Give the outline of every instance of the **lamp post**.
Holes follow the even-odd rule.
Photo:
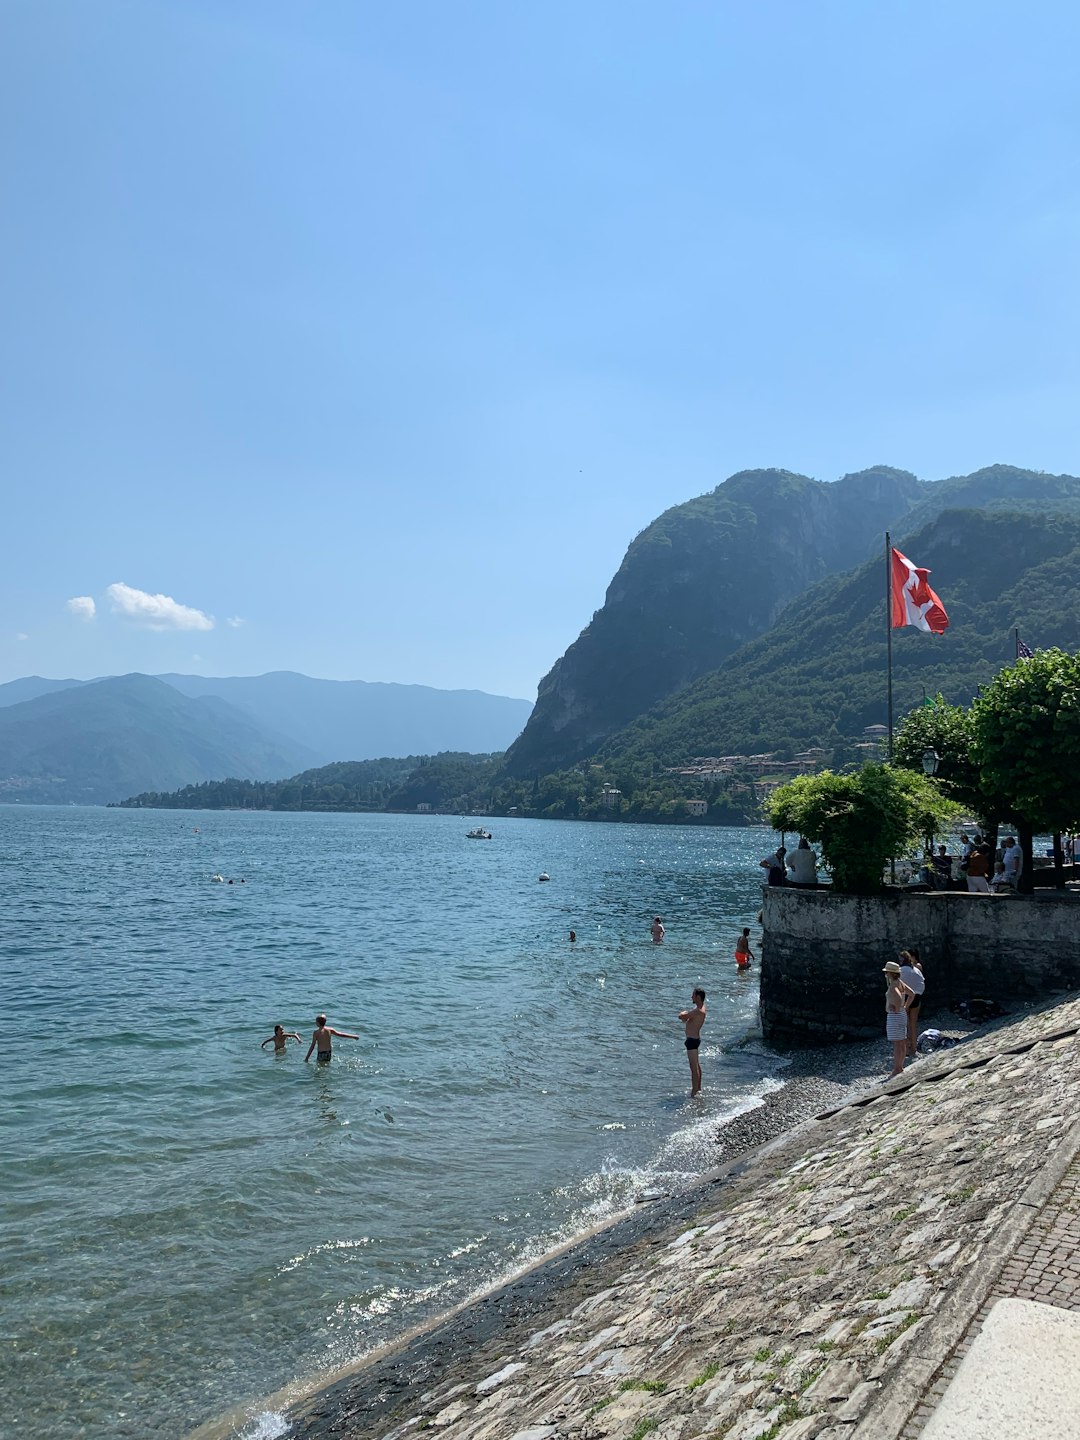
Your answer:
[[[937,772],[941,758],[931,746],[923,751],[921,762],[923,771],[927,778],[932,778]],[[927,847],[932,857],[933,851],[933,841],[934,837],[931,833],[927,838]]]

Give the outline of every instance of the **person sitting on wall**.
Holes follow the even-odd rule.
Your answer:
[[[933,871],[935,888],[944,890],[948,888],[952,879],[952,857],[948,855],[946,845],[940,844],[936,853],[932,858]]]
[[[786,884],[785,857],[786,853],[785,847],[780,845],[775,852],[763,858],[759,863],[761,867],[767,870],[766,884],[770,886],[781,886]]]
[[[789,872],[789,883],[795,886],[817,886],[817,855],[810,847],[808,840],[803,836],[800,840],[797,848],[789,852],[786,857],[786,867]]]
[[[1013,887],[1005,872],[1003,861],[996,861],[994,867],[994,873],[989,883],[990,890],[994,893],[1012,892]]]

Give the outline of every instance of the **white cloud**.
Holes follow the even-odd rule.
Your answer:
[[[19,641],[29,641],[29,635],[25,632],[18,632],[16,635],[16,639]]]
[[[186,630],[207,631],[214,628],[214,619],[201,611],[182,604],[163,594],[151,594],[118,582],[107,587],[106,593],[114,611],[152,630]]]
[[[246,622],[244,618],[239,616],[235,616],[227,618],[227,624],[233,628],[239,628],[245,624]]]
[[[78,618],[89,621],[94,619],[96,615],[96,605],[94,599],[89,596],[78,596],[70,599],[65,603],[70,613]]]

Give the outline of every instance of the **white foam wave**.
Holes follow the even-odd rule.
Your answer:
[[[298,1255],[283,1263],[279,1268],[279,1273],[288,1273],[296,1269],[305,1262],[327,1252],[342,1251],[363,1248],[376,1243],[372,1237],[363,1236],[356,1239],[346,1239],[329,1241],[318,1245]]]
[[[291,1425],[280,1412],[266,1411],[252,1417],[245,1425],[239,1436],[239,1440],[280,1440],[291,1432]]]

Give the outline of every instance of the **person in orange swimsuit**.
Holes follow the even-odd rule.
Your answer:
[[[744,927],[741,935],[737,940],[735,950],[735,957],[738,969],[742,970],[749,969],[752,962],[755,958],[749,944],[749,937],[750,931],[748,927]]]

